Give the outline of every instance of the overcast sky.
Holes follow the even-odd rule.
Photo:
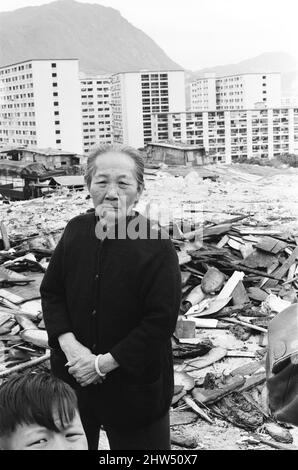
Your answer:
[[[278,51],[288,52],[298,59],[298,0],[92,0],[81,0],[82,3],[94,3],[115,8],[131,23],[142,30],[158,43],[171,58],[185,68],[194,70],[206,67],[237,62],[265,52]],[[51,3],[47,0],[0,0],[0,11],[8,11],[27,6]]]

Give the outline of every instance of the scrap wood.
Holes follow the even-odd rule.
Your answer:
[[[229,236],[228,235],[224,235],[221,239],[216,245],[217,248],[223,248],[229,240]]]
[[[0,224],[0,229],[2,237],[4,248],[4,250],[9,250],[10,248],[10,243],[9,239],[5,225],[3,221],[1,221]]]
[[[298,447],[288,444],[277,443],[276,441],[263,437],[261,434],[257,433],[251,433],[252,438],[262,443],[279,450],[298,450]]]
[[[23,275],[11,270],[6,268],[2,265],[0,265],[0,282],[10,283],[12,284],[27,283],[32,282],[35,280],[31,278]]]
[[[216,347],[211,349],[208,353],[201,357],[185,361],[186,369],[187,371],[188,367],[193,367],[196,369],[202,369],[209,366],[215,362],[216,362],[222,359],[226,356],[227,352],[227,350],[221,347]]]
[[[268,422],[264,424],[263,429],[276,441],[289,444],[293,442],[293,437],[289,431],[283,427],[274,422]]]
[[[242,391],[243,395],[246,399],[248,401],[261,413],[263,414],[266,419],[271,419],[269,415],[262,407],[247,391]]]
[[[230,382],[215,389],[207,389],[195,387],[192,391],[192,396],[194,400],[200,403],[207,404],[214,403],[230,393],[234,391],[245,383],[245,378],[239,375],[235,375],[230,381]]]
[[[209,416],[195,403],[193,399],[186,395],[186,396],[183,397],[184,402],[194,411],[198,414],[200,418],[204,419],[206,421],[211,424],[213,424],[213,422]]]
[[[174,337],[172,343],[173,353],[174,359],[180,359],[195,358],[205,355],[210,351],[213,346],[210,340],[201,340],[199,344],[194,345],[184,344],[179,344],[178,339],[177,341]]]
[[[251,329],[254,330],[262,332],[267,333],[267,329],[254,325],[250,323],[241,321],[234,318],[227,318],[225,317],[220,320],[230,323],[238,324]]]
[[[22,303],[25,299],[5,289],[0,289],[0,300],[2,303],[2,299],[3,299],[9,302],[13,305],[13,308],[19,308],[14,306],[13,304],[18,304]]]
[[[234,290],[232,293],[232,299],[233,305],[242,305],[250,302],[250,300],[242,281],[239,281]]]
[[[244,276],[244,272],[235,271],[225,284],[223,288],[217,296],[217,300],[221,299],[225,299],[231,296],[234,290],[238,283],[242,280]]]
[[[191,424],[197,421],[197,414],[192,411],[179,411],[176,409],[171,409],[170,412],[170,426],[177,426]]]
[[[197,447],[198,446],[198,442],[196,438],[192,436],[193,437],[181,435],[173,432],[172,431],[170,435],[171,443],[173,444],[182,447],[191,448],[193,449]]]
[[[31,360],[21,364],[15,366],[3,371],[0,371],[0,378],[4,378],[13,373],[22,371],[27,368],[35,366],[44,362],[50,358],[50,352],[48,351],[42,356]]]

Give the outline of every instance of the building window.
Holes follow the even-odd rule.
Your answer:
[[[54,111],[54,115],[59,115],[59,111]]]
[[[58,97],[58,92],[53,92],[53,96],[56,97]]]
[[[60,138],[59,140],[58,138],[56,141],[56,144],[60,144],[61,142]]]
[[[51,67],[54,68],[56,68],[56,63],[51,63]]]
[[[55,133],[56,134],[60,134],[60,130],[56,130]]]
[[[57,87],[57,82],[53,82],[52,85],[53,87]]]
[[[58,101],[54,101],[54,106],[58,106],[59,104],[59,102]]]
[[[57,73],[52,73],[52,77],[54,78],[57,77]]]
[[[55,121],[55,125],[59,125],[60,123],[60,121]]]

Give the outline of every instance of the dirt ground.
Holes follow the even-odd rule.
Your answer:
[[[192,217],[198,216],[200,221],[219,222],[239,214],[248,216],[243,222],[243,227],[256,228],[263,227],[267,230],[275,230],[289,232],[298,236],[298,169],[262,167],[255,165],[242,164],[224,165],[217,164],[203,167],[185,167],[165,168],[155,174],[146,175],[146,188],[138,208],[142,211],[148,203],[154,203],[158,211],[171,209],[178,220],[182,204],[186,209],[191,208]],[[4,220],[10,237],[20,238],[38,233],[48,233],[61,230],[71,218],[91,208],[91,201],[87,198],[87,191],[72,193],[66,189],[46,198],[8,204],[0,204],[0,219]],[[263,445],[249,445],[242,440],[250,435],[246,431],[237,428],[216,417],[212,426],[198,418],[197,422],[191,425],[175,427],[174,431],[181,434],[197,437],[198,449],[272,449]],[[227,332],[214,333],[209,330],[201,330],[198,334],[210,338],[214,344],[229,349],[237,348],[235,337]],[[220,361],[211,367],[200,372],[205,375],[209,370],[219,374],[226,368],[232,369],[252,360],[248,358],[235,359],[229,358],[230,360]],[[109,449],[106,435],[102,431],[99,445],[99,449]],[[255,350],[257,339],[252,336],[246,343],[247,349]],[[205,171],[218,176],[216,182],[201,177]],[[298,436],[297,427],[290,430],[294,440],[293,444],[298,446]],[[183,449],[174,445],[172,449]]]

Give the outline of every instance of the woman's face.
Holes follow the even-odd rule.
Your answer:
[[[138,200],[142,192],[142,188],[138,189],[138,185],[135,173],[135,162],[131,157],[125,154],[116,152],[109,152],[98,156],[95,162],[95,170],[89,190],[97,214],[100,218],[105,220],[107,224],[112,223],[118,218],[127,215]]]

